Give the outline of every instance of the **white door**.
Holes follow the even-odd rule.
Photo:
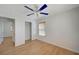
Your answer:
[[[5,33],[5,37],[12,37],[12,31],[11,26],[12,28],[12,22],[5,22],[4,31]]]
[[[26,22],[25,25],[25,36],[26,40],[30,40],[31,38],[31,23],[30,22]]]
[[[0,22],[0,37],[3,37],[4,31],[4,27],[3,24],[4,26],[3,22]]]
[[[3,39],[4,30],[4,26],[3,22],[0,22],[0,45],[2,43]]]

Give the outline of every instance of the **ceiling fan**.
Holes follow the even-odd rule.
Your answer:
[[[47,15],[49,14],[41,11],[43,10],[48,7],[47,6],[45,3],[42,7],[37,10],[33,10],[33,9],[27,6],[23,6],[26,8],[32,11],[33,11],[33,13],[26,15],[29,16],[36,14],[38,17],[38,14]]]

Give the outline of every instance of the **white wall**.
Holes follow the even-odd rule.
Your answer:
[[[76,8],[71,10],[55,15],[50,17],[44,20],[46,20],[46,36],[44,37],[42,37],[38,35],[38,39],[48,42],[52,44],[54,44],[61,47],[71,50],[77,52],[79,52],[79,8]],[[38,21],[38,24],[40,21],[42,20]]]
[[[20,16],[21,17],[17,17],[15,21],[15,46],[19,46],[20,45],[25,44],[25,19]]]
[[[37,38],[37,23],[38,22],[34,21],[32,23],[32,40],[38,39]]]

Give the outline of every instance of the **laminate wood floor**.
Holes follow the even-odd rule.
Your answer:
[[[5,41],[0,45],[0,55],[74,55],[78,54],[71,51],[61,48],[51,44],[49,44],[45,42],[38,40],[34,40],[26,42],[26,44],[16,47],[14,47],[14,43],[13,45],[11,38],[7,38],[3,40]]]

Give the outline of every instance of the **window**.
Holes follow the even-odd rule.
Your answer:
[[[46,35],[45,30],[45,22],[40,22],[39,25],[39,35],[41,36],[45,36]]]

